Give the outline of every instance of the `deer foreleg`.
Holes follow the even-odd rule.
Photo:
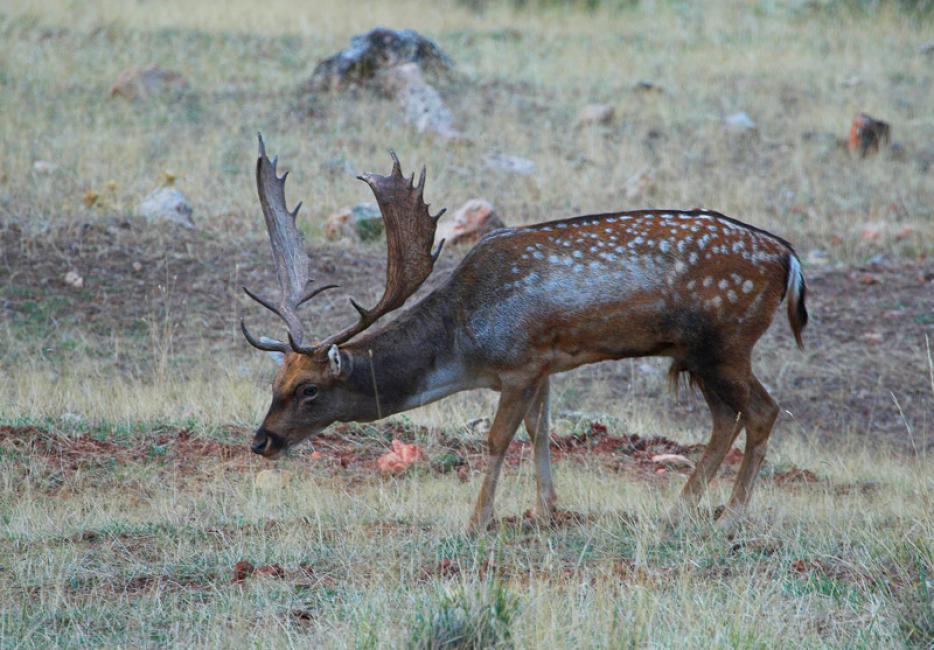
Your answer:
[[[498,408],[488,436],[488,465],[484,479],[468,529],[472,531],[481,530],[487,526],[492,519],[495,490],[507,449],[520,423],[526,414],[536,393],[535,387],[518,389],[504,387],[501,392]]]

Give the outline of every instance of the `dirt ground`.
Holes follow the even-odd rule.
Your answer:
[[[0,314],[13,330],[40,344],[47,356],[66,353],[69,333],[91,334],[89,348],[112,346],[113,336],[127,340],[125,355],[134,355],[152,322],[165,322],[172,332],[173,353],[182,357],[209,351],[251,355],[236,326],[244,316],[256,331],[277,336],[281,325],[242,295],[242,284],[269,294],[275,285],[266,241],[253,239],[240,245],[224,244],[209,232],[169,227],[140,229],[138,222],[115,221],[51,231],[29,239],[15,226],[0,227]],[[869,266],[847,268],[805,267],[811,320],[805,335],[807,350],[802,354],[794,348],[783,310],[757,349],[762,380],[778,396],[793,426],[828,436],[853,433],[883,436],[893,444],[916,450],[930,446],[934,415],[929,412],[931,390],[928,341],[934,340],[934,264],[879,260]],[[309,250],[318,280],[340,284],[341,289],[322,296],[306,311],[311,331],[328,332],[353,316],[345,297],[350,294],[364,304],[375,302],[382,288],[384,257],[383,243],[355,246],[316,242]],[[580,370],[560,380],[585,392],[599,385],[608,398],[660,397],[660,408],[671,409],[676,417],[706,419],[704,405],[696,396],[673,399],[660,393],[657,382],[644,387],[635,374],[661,372],[661,367],[608,362]],[[445,251],[423,292],[444,281],[464,252],[463,248]],[[80,289],[64,283],[64,274],[75,270],[85,281]],[[5,354],[18,354],[14,344]]]

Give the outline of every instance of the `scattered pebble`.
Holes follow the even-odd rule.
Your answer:
[[[36,173],[44,175],[49,175],[57,171],[59,167],[56,163],[40,160],[34,162],[33,168]]]
[[[257,490],[276,490],[281,489],[287,486],[290,480],[291,475],[287,470],[269,469],[264,469],[257,474],[254,483]]]
[[[579,128],[588,126],[605,125],[610,125],[613,121],[615,117],[615,110],[613,106],[606,104],[590,104],[583,107],[579,112],[575,121],[575,125]]]
[[[757,125],[746,112],[741,111],[727,116],[724,120],[724,129],[729,132],[739,134],[750,133],[758,129]]]
[[[513,173],[520,175],[531,175],[535,170],[535,163],[530,160],[516,156],[495,152],[491,152],[485,156],[485,162],[487,166],[495,170]]]
[[[77,271],[71,270],[66,273],[64,277],[64,282],[68,285],[73,287],[79,289],[84,287],[84,279]]]

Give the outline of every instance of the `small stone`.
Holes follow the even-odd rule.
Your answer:
[[[811,266],[820,266],[827,265],[830,261],[829,253],[822,249],[812,249],[808,254],[806,258],[807,264]]]
[[[642,92],[664,94],[665,90],[662,86],[653,82],[645,80],[640,80],[633,85],[634,90]]]
[[[513,173],[520,175],[531,175],[535,170],[535,163],[530,160],[516,156],[495,152],[491,152],[485,156],[485,162],[487,166],[495,170]]]
[[[613,122],[615,115],[615,110],[613,106],[598,103],[584,106],[579,112],[575,121],[575,124],[578,128],[587,126],[604,125],[608,125]]]
[[[38,160],[33,163],[33,168],[36,173],[42,175],[50,175],[57,171],[60,167],[55,163],[42,160]]]
[[[344,207],[328,216],[324,227],[325,237],[330,240],[348,239],[354,241],[368,241],[377,239],[382,235],[383,229],[382,217],[377,204],[364,202],[351,207]]]
[[[695,463],[683,455],[677,454],[658,454],[651,457],[652,462],[671,468],[693,468]]]
[[[195,226],[191,219],[192,207],[186,196],[173,187],[162,187],[147,195],[137,207],[136,214],[151,221],[165,220],[177,223],[189,229],[194,229]]]
[[[727,116],[724,120],[724,129],[728,132],[736,134],[741,134],[754,132],[758,129],[757,125],[746,112],[742,111]]]
[[[436,244],[443,240],[449,245],[472,244],[488,233],[505,226],[490,203],[484,199],[476,198],[467,201],[463,206],[456,211],[452,217],[439,224],[435,239]]]
[[[64,282],[68,285],[74,288],[79,289],[84,287],[84,279],[77,271],[71,270],[66,273],[64,277]]]
[[[882,239],[885,231],[886,224],[882,222],[875,222],[862,225],[860,233],[860,240],[865,243],[869,243],[876,242]]]
[[[270,469],[266,469],[259,472],[256,477],[254,482],[256,489],[264,491],[277,490],[285,488],[290,481],[291,475],[287,470]]]
[[[128,68],[121,72],[116,81],[111,88],[111,97],[121,96],[127,99],[144,99],[167,91],[183,89],[188,86],[182,75],[173,71],[164,69],[156,65],[151,65],[146,67],[134,67]]]

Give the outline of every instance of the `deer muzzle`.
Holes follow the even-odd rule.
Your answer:
[[[266,457],[274,456],[286,447],[285,439],[281,436],[268,430],[261,426],[255,433],[251,447],[253,452]]]

